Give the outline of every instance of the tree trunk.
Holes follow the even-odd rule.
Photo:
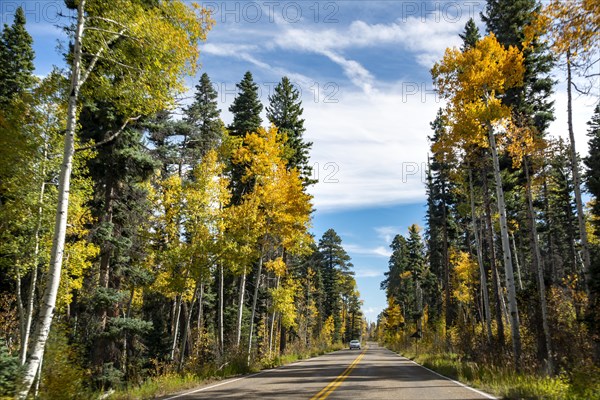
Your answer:
[[[487,328],[487,333],[488,341],[491,341],[492,328],[491,327],[491,317],[489,303],[489,298],[487,284],[487,274],[483,262],[483,257],[476,220],[475,204],[472,174],[471,168],[469,168],[470,205],[471,209],[472,224],[476,245],[476,249],[478,264],[480,272],[480,282],[483,298],[483,315]]]
[[[241,342],[242,328],[242,322],[244,303],[245,292],[246,276],[246,268],[244,267],[240,280],[239,299],[237,321],[237,327],[236,332],[237,330],[236,341],[236,347],[239,347]]]
[[[77,25],[75,33],[75,41],[71,73],[71,79],[68,104],[66,131],[64,137],[64,154],[59,177],[58,200],[47,284],[43,295],[38,324],[36,331],[33,337],[31,354],[28,358],[24,374],[22,387],[18,395],[19,399],[24,399],[30,391],[32,384],[39,369],[44,349],[49,333],[52,322],[60,280],[66,232],[69,198],[69,192],[75,141],[75,134],[77,123],[77,105],[80,87],[81,70],[82,38],[85,22],[85,0],[80,0],[77,12]]]
[[[173,327],[173,331],[172,344],[170,354],[170,360],[174,360],[175,352],[177,345],[177,339],[179,335],[179,329],[181,310],[181,304],[182,302],[181,295],[179,295],[176,300],[175,317],[173,321],[174,326]]]
[[[447,220],[446,195],[446,191],[444,181],[442,184],[442,194],[443,198],[442,205],[442,218],[443,222],[442,229],[443,239],[442,248],[443,252],[444,280],[445,306],[446,341],[448,347],[450,343],[450,336],[448,327],[452,326],[454,318],[452,306],[452,300],[450,284],[450,268],[449,263],[448,240]]]
[[[522,281],[520,265],[518,255],[515,239],[513,233],[511,233],[511,237],[513,252],[514,252],[515,264],[517,272],[517,276],[520,290],[523,290],[523,285]]]
[[[224,351],[224,299],[224,273],[222,263],[219,263],[219,306],[218,315],[219,313],[218,320],[218,339],[220,354],[223,355]]]
[[[197,357],[199,355],[199,351],[203,330],[204,321],[203,320],[204,317],[203,312],[204,285],[203,281],[200,285],[198,299],[198,308],[197,331],[197,340],[195,348],[197,349],[196,354]]]
[[[197,281],[196,285],[187,315],[186,321],[183,332],[181,348],[180,349],[180,358],[178,367],[178,371],[181,372],[184,364],[186,351],[186,347],[188,343],[188,338],[190,330],[192,315],[193,311],[193,307],[195,303],[199,287],[199,283]]]
[[[583,269],[585,278],[586,288],[589,295],[589,285],[591,281],[590,270],[591,265],[588,240],[584,216],[580,185],[579,166],[575,143],[572,113],[572,86],[571,63],[571,53],[567,50],[567,97],[568,127],[570,142],[571,162],[572,166],[573,182],[580,235],[582,247]]]
[[[497,340],[500,348],[504,348],[504,322],[502,316],[502,310],[501,283],[498,277],[494,240],[494,235],[491,214],[491,208],[487,178],[487,174],[483,173],[483,191],[485,207],[486,227],[486,231],[490,260],[495,306],[495,318],[497,326]]]
[[[276,318],[276,314],[278,314],[274,311],[271,316],[270,328],[269,337],[269,356],[271,357],[273,345],[273,339],[274,329]],[[275,289],[279,288],[280,278],[281,277],[277,276]]]
[[[500,217],[500,227],[505,269],[505,277],[508,291],[508,295],[511,323],[511,331],[515,368],[518,372],[520,368],[521,345],[520,326],[516,296],[516,291],[508,231],[506,210],[498,157],[495,139],[492,127],[488,126],[488,136],[492,154],[498,206]]]
[[[256,311],[256,307],[260,283],[261,273],[263,261],[263,253],[262,249],[261,249],[256,278],[255,284],[253,301],[252,306],[250,324],[249,330],[248,345],[247,364],[249,367],[250,363],[252,346],[252,341],[254,322],[255,315]]]
[[[23,333],[21,345],[21,365],[25,365],[33,316],[35,295],[35,290],[37,285],[40,239],[40,234],[42,222],[44,198],[46,182],[45,181],[45,167],[42,170],[42,182],[38,199],[38,209],[37,222],[34,237],[34,248],[32,272],[25,315],[25,321],[23,325]],[[47,148],[45,143],[44,154],[44,158],[47,157]]]
[[[534,264],[537,271],[539,295],[540,297],[540,306],[547,358],[547,371],[550,376],[554,373],[554,367],[551,338],[547,315],[547,308],[543,267],[538,240],[537,225],[535,219],[535,215],[533,205],[531,189],[531,181],[528,164],[528,160],[524,157],[523,163],[526,177],[526,192],[529,216],[530,220],[530,226],[532,242],[532,247],[534,259]]]

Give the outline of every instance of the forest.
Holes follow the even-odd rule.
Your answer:
[[[284,75],[263,106],[251,71],[242,77],[229,110],[234,118],[229,126],[223,122],[214,84],[206,73],[198,73],[202,46],[215,22],[207,9],[179,0],[65,0],[72,17],[65,30],[64,64],[43,77],[35,76],[35,56],[23,8],[17,8],[12,23],[3,25],[0,41],[0,398],[85,399],[101,396],[113,398],[148,398],[195,386],[201,379],[233,376],[339,349],[352,339],[370,338],[433,369],[508,398],[594,399],[600,390],[600,102],[588,121],[587,157],[578,156],[573,129],[572,97],[585,96],[599,102],[600,4],[597,0],[550,1],[520,0],[488,0],[481,17],[487,31],[481,33],[472,18],[464,27],[461,48],[449,48],[430,71],[433,82],[445,105],[431,121],[428,173],[425,184],[427,213],[424,231],[415,224],[392,240],[389,267],[381,284],[388,303],[375,324],[367,327],[352,262],[334,228],[315,239],[310,229],[314,208],[309,188],[316,183],[308,158],[313,144],[306,140],[301,93]],[[567,87],[568,109],[557,109],[551,99],[557,85],[553,72],[559,70]],[[548,127],[560,112],[567,115],[566,139],[549,136]],[[190,103],[182,104],[187,78],[197,78]]]
[[[64,399],[83,398],[129,390],[155,378],[163,394],[207,377],[230,376],[325,352],[361,335],[364,320],[351,262],[337,233],[331,228],[317,241],[309,232],[313,207],[307,188],[314,184],[309,163],[310,142],[306,141],[302,106],[298,89],[284,76],[268,100],[266,129],[260,116],[263,109],[251,71],[237,85],[238,93],[230,108],[234,121],[227,127],[221,120],[215,88],[206,72],[198,80],[191,104],[181,106],[185,75],[196,76],[200,44],[214,23],[207,11],[178,1],[80,0],[66,3],[74,13],[73,25],[66,29],[71,44],[64,54],[66,65],[41,78],[34,76],[34,55],[23,8],[17,9],[13,24],[4,26],[0,43],[0,276],[0,397]],[[125,398],[137,398],[161,393],[128,393]]]
[[[378,339],[456,377],[487,387],[506,398],[598,398],[600,391],[600,184],[600,100],[598,83],[600,4],[596,1],[551,1],[542,5],[532,1],[508,1],[490,0],[481,16],[487,31],[484,36],[472,19],[463,28],[461,48],[449,48],[431,70],[434,85],[446,104],[431,123],[430,156],[427,175],[427,210],[425,231],[421,233],[416,225],[411,226],[407,237],[398,234],[392,242],[389,269],[380,287],[387,293],[388,306],[378,319]],[[593,115],[588,116],[588,155],[582,160],[577,152],[573,127],[572,97],[584,95],[597,103]],[[568,109],[557,109],[550,98],[556,84],[550,72],[556,67],[564,75],[559,78],[567,84]],[[548,136],[548,126],[558,113],[567,114],[566,139]]]

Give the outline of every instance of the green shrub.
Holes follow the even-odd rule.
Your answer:
[[[0,342],[0,396],[12,396],[15,394],[16,384],[19,380],[23,371],[19,364],[18,357],[10,355],[3,342]]]

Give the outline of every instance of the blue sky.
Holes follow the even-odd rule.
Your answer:
[[[485,7],[484,0],[436,1],[322,1],[203,1],[198,2],[213,11],[216,25],[200,49],[202,66],[200,73],[207,72],[220,94],[219,103],[225,123],[232,121],[228,108],[235,95],[235,85],[249,69],[260,87],[263,104],[277,82],[286,74],[302,91],[307,140],[314,142],[311,161],[320,182],[311,189],[316,209],[313,230],[317,239],[330,227],[338,232],[355,266],[356,278],[367,318],[373,322],[385,305],[385,294],[378,289],[389,258],[389,244],[396,233],[406,234],[407,228],[412,222],[424,226],[425,203],[424,170],[428,149],[429,124],[442,104],[433,92],[429,69],[443,54],[445,47],[460,46],[459,34],[470,17],[474,17],[480,27],[479,11]],[[23,5],[36,52],[36,72],[43,76],[55,65],[64,66],[57,44],[66,44],[66,36],[54,25],[64,23],[56,12],[68,13],[61,0],[29,1],[0,0],[1,23],[10,23],[16,6]],[[593,100],[581,96],[575,103],[575,128],[579,152],[586,153],[585,122],[592,116]],[[566,98],[562,72],[557,70],[554,75],[558,82],[555,95],[557,118],[549,131],[555,136],[566,136]],[[187,80],[191,89],[198,76]]]

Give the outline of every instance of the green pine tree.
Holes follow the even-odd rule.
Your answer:
[[[255,132],[260,126],[262,122],[260,114],[264,108],[260,101],[258,91],[258,86],[253,80],[252,72],[248,71],[245,74],[241,82],[236,85],[239,90],[238,94],[229,108],[233,115],[233,122],[228,126],[229,132],[232,136],[242,137],[251,132]]]
[[[301,173],[303,180],[308,183],[316,183],[310,179],[312,168],[308,165],[309,161],[309,153],[312,143],[303,141],[303,134],[305,131],[304,124],[302,103],[300,99],[300,92],[293,86],[288,77],[283,77],[280,83],[275,87],[274,92],[269,98],[269,105],[266,110],[268,120],[279,129],[280,133],[287,135],[287,144],[288,150],[287,159],[289,168],[297,168]]]
[[[20,7],[17,8],[12,26],[5,25],[0,40],[0,106],[6,106],[11,99],[32,87],[35,81],[33,74],[34,68],[34,53],[32,47],[33,40],[25,28],[26,22],[24,10]]]
[[[345,284],[349,277],[353,277],[354,273],[351,269],[353,267],[350,257],[342,246],[342,241],[338,234],[332,228],[325,232],[320,240],[318,246],[320,271],[323,283],[324,295],[324,319],[333,315],[334,323],[334,342],[341,340],[341,317],[342,297],[344,290],[347,286]]]
[[[594,197],[595,201],[592,209],[592,213],[595,217],[594,221],[595,225],[594,227],[597,234],[600,234],[600,103],[596,106],[593,117],[588,123],[589,127],[588,132],[589,140],[588,144],[589,148],[588,155],[584,160],[585,165],[587,169],[585,173],[585,184],[590,194]]]
[[[472,17],[466,24],[464,33],[458,35],[463,40],[463,44],[461,47],[461,51],[465,51],[475,46],[478,41],[479,41],[481,37],[479,30]]]
[[[195,98],[193,103],[185,111],[185,121],[188,125],[191,131],[189,137],[189,145],[194,150],[200,158],[208,151],[215,148],[221,142],[223,133],[223,123],[220,118],[220,110],[217,103],[218,95],[212,84],[208,75],[203,73],[196,88]]]

